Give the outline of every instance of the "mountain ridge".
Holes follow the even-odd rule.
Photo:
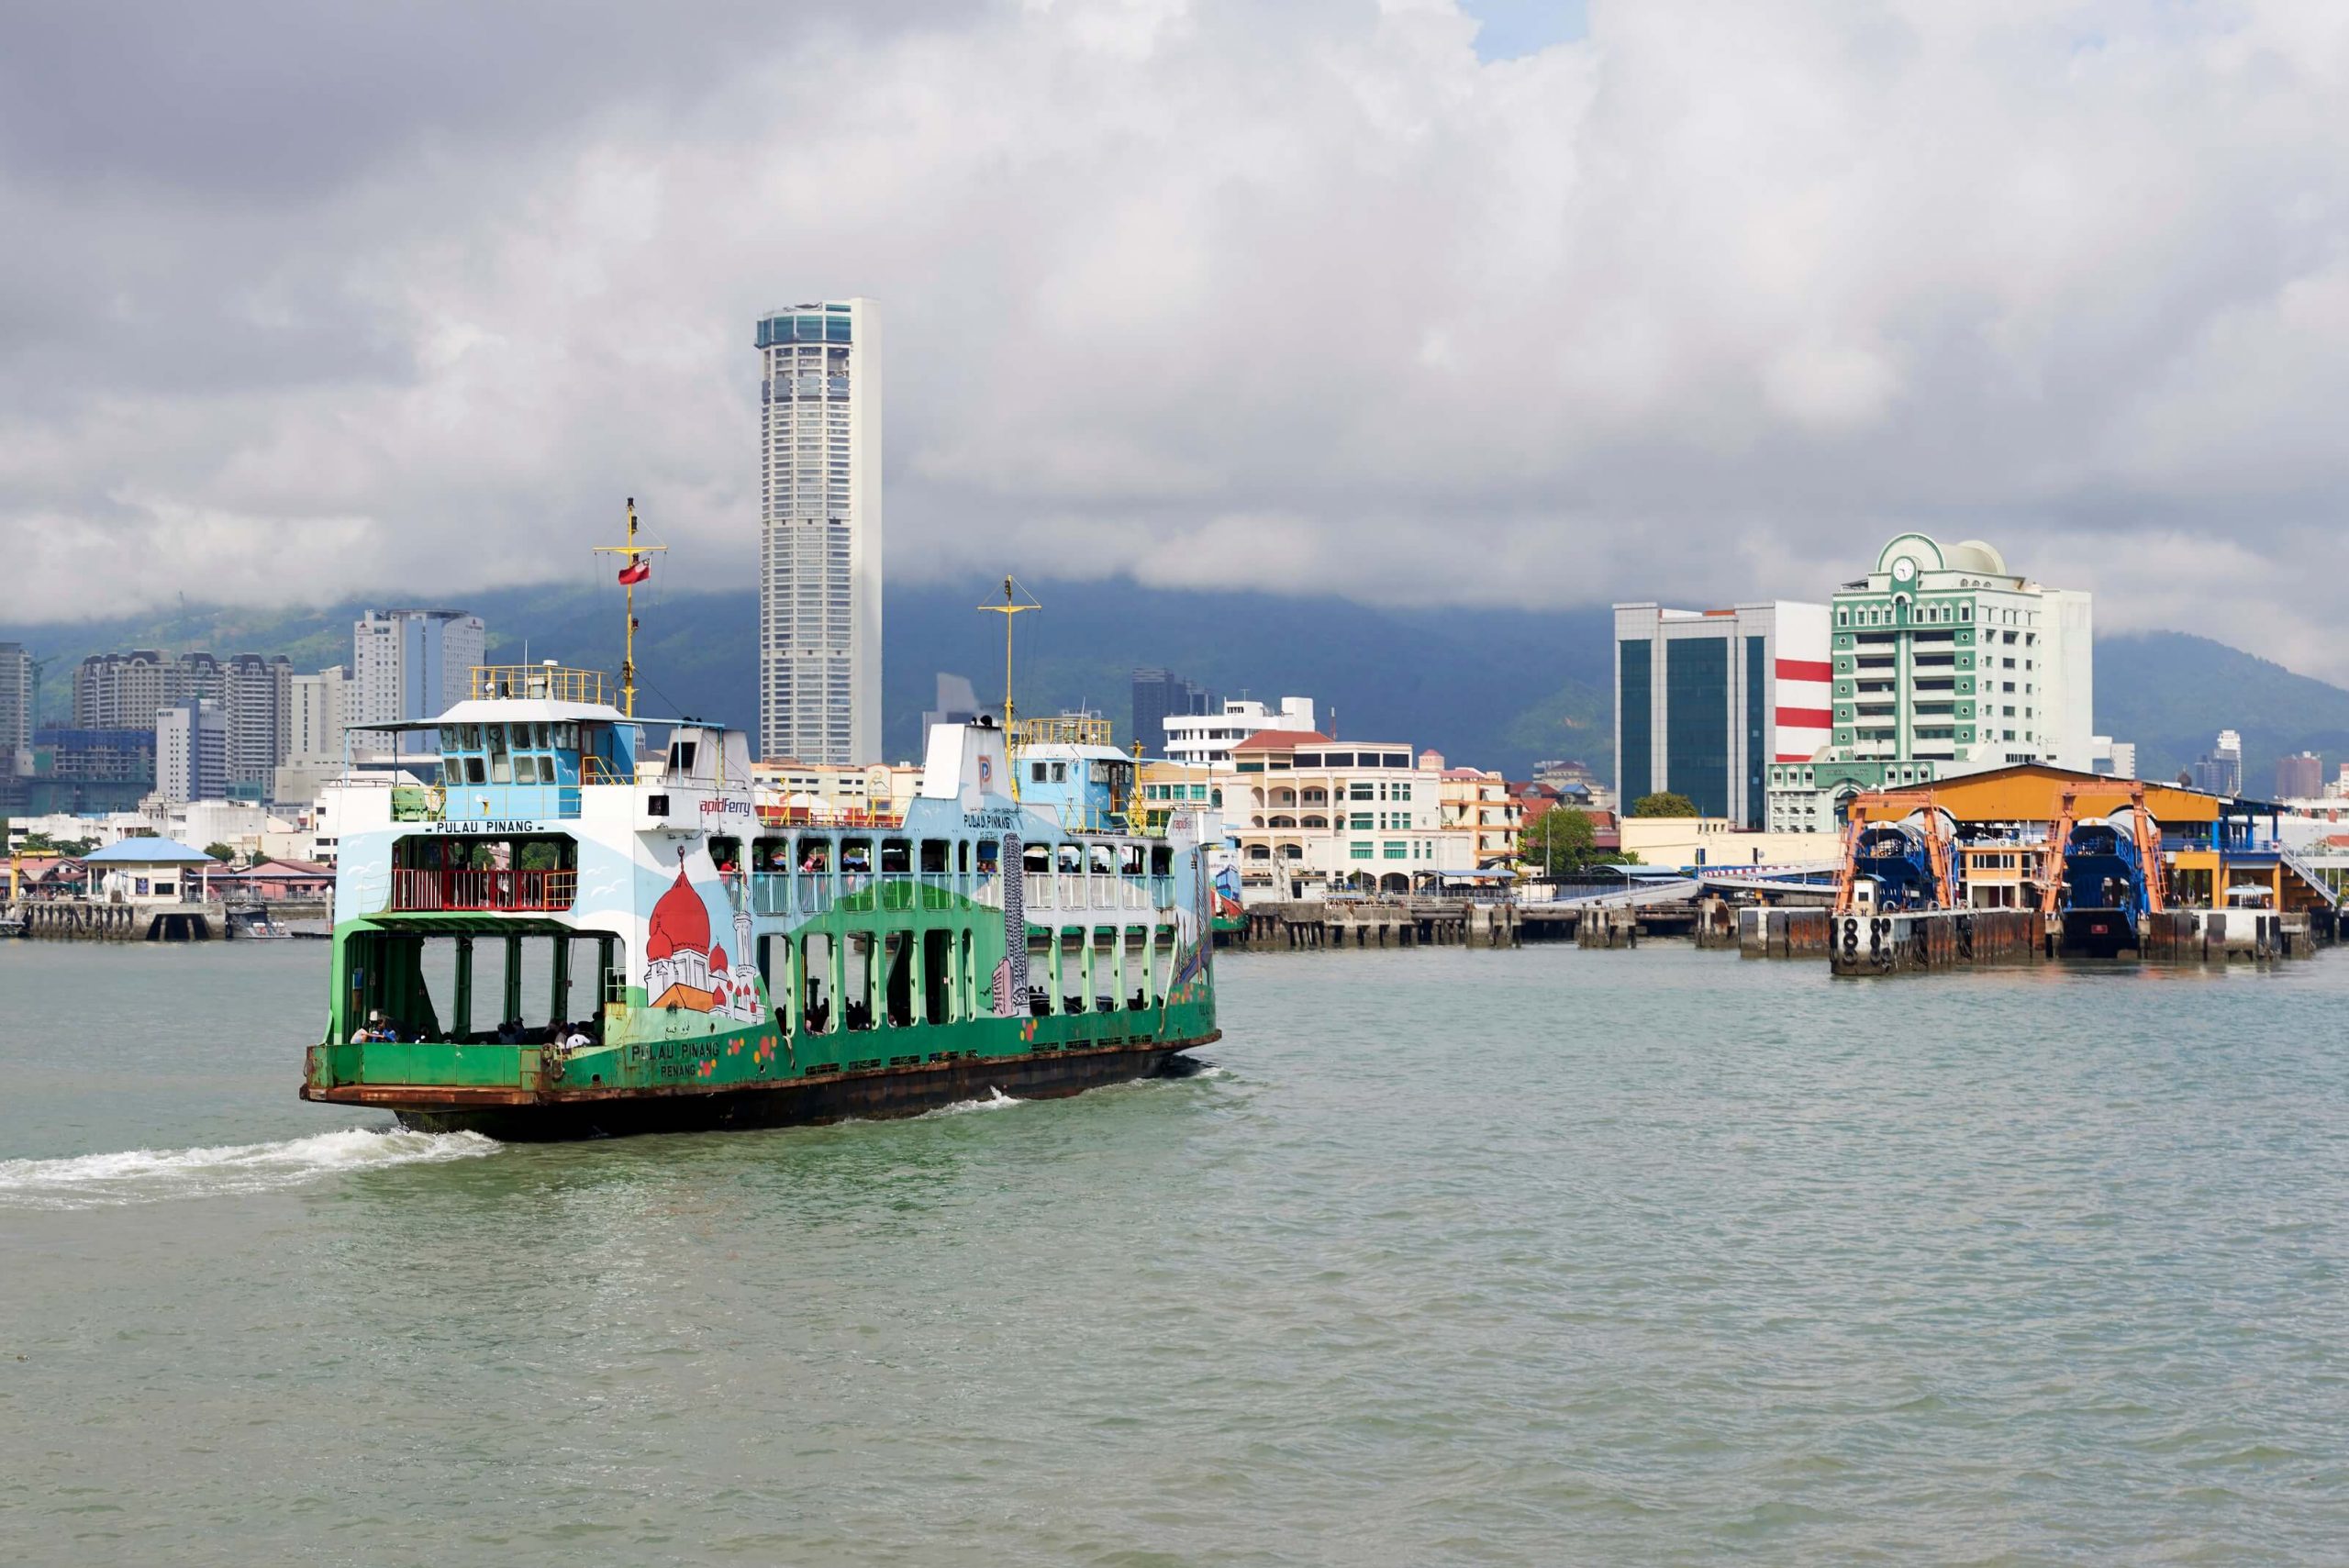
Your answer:
[[[1163,665],[1229,696],[1311,695],[1340,733],[1441,750],[1453,761],[1524,776],[1542,757],[1579,759],[1606,775],[1612,770],[1611,611],[1602,605],[1554,611],[1387,608],[1256,590],[1157,589],[1121,579],[1030,581],[1044,611],[1019,618],[1017,697],[1027,713],[1091,706],[1128,736],[1130,671]],[[2221,727],[2244,734],[2246,792],[2266,793],[2277,759],[2304,749],[2349,759],[2349,691],[2194,633],[2143,631],[2100,635],[2097,647],[2097,729],[2138,744],[2141,774],[2168,779],[2210,748]],[[350,662],[351,621],[380,599],[275,610],[202,604],[144,616],[0,628],[46,658],[45,723],[70,713],[71,667],[87,653],[139,647],[286,655],[304,670]],[[756,591],[666,589],[640,599],[639,663],[648,711],[755,724]],[[969,675],[985,701],[999,697],[1000,623],[976,611],[985,585],[892,587],[885,603],[884,747],[893,758],[919,755],[918,726],[940,672]],[[462,606],[485,619],[493,657],[618,668],[619,601],[602,582],[489,591],[462,596]]]

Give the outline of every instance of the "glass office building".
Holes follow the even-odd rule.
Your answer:
[[[1810,756],[1826,743],[1831,725],[1828,609],[1821,605],[1772,600],[1710,611],[1673,610],[1651,603],[1615,605],[1616,779],[1619,798],[1627,812],[1647,794],[1669,792],[1688,797],[1703,817],[1727,819],[1742,828],[1760,828],[1766,812],[1766,769],[1774,760]]]

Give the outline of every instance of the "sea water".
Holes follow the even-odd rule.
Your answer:
[[[383,1118],[297,1103],[301,1052],[323,1027],[324,945],[295,942],[164,949],[0,943],[0,1563],[1702,1563],[2339,1562],[2349,1559],[2348,954],[2255,972],[2061,968],[1865,982],[1681,948],[1226,955],[1211,1071],[1042,1103],[997,1095],[917,1120],[535,1148],[397,1131]]]

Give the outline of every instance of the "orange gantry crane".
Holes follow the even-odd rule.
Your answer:
[[[1932,789],[1889,791],[1856,795],[1849,805],[1835,891],[1834,914],[1847,913],[1853,905],[1860,839],[1873,821],[1895,821],[1913,810],[1923,814],[1928,858],[1934,880],[1934,908],[1952,909],[1958,906],[1952,839],[1945,815],[1939,807]],[[1881,817],[1867,816],[1876,812],[1886,813]]]
[[[2148,912],[2164,912],[2165,872],[2163,862],[2160,828],[2151,808],[2144,783],[2132,780],[2128,784],[2132,840],[2138,854]],[[2042,854],[2039,880],[2042,915],[2052,916],[2057,912],[2064,883],[2065,857],[2071,833],[2077,821],[2079,789],[2067,786],[2061,795],[2058,816],[2050,825],[2050,834]]]

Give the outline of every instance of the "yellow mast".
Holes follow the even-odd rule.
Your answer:
[[[632,496],[627,499],[627,543],[618,547],[592,546],[594,552],[624,554],[628,559],[620,578],[625,589],[626,623],[624,638],[624,656],[621,670],[622,711],[632,717],[635,689],[635,669],[633,660],[633,636],[639,625],[633,612],[633,594],[637,579],[630,574],[642,556],[665,550],[665,545],[638,545],[638,521]]]
[[[1006,658],[1003,717],[1008,762],[1016,750],[1015,713],[1013,698],[1013,621],[1017,614],[1042,608],[1041,605],[1033,601],[1020,602],[1015,579],[1008,573],[1003,580],[1003,603],[977,606],[981,612],[1000,614],[1005,617]],[[1019,798],[1017,767],[1010,770],[1013,799]]]

